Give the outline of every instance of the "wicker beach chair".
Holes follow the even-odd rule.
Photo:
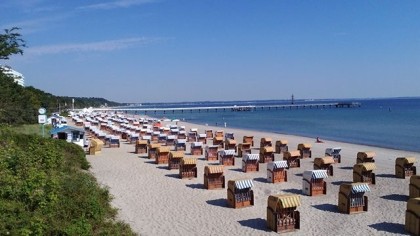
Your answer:
[[[210,166],[205,166],[204,171],[204,184],[205,188],[210,190],[213,189],[221,189],[225,188],[225,184],[224,167],[223,165],[214,165]]]
[[[254,205],[254,192],[250,189],[253,187],[253,183],[251,179],[238,179],[236,180],[229,180],[228,183],[227,195],[228,205],[233,208],[240,208],[247,207],[253,205]]]
[[[274,162],[269,162],[267,165],[267,181],[270,183],[276,183],[287,182],[287,170],[286,170],[288,167],[287,161],[272,161]]]
[[[300,229],[300,213],[296,210],[301,204],[300,200],[300,196],[296,194],[281,194],[277,195],[271,195],[268,197],[267,210],[267,224],[268,228],[278,233],[282,233],[291,232]]]
[[[309,171],[304,171],[303,175],[302,192],[304,194],[310,196],[325,195],[327,191],[326,181],[325,183],[324,179],[328,177],[327,171],[325,170],[307,170]]]
[[[359,213],[368,211],[368,197],[363,195],[370,190],[368,183],[344,183],[340,185],[338,199],[338,208],[340,212],[348,214]]]

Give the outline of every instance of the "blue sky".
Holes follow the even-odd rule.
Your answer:
[[[420,1],[352,1],[244,0],[87,0],[58,1],[54,0],[2,0],[0,4],[0,29],[20,27],[27,46],[23,56],[14,56],[6,63],[25,75],[25,83],[56,95],[71,96],[100,97],[119,102],[164,102],[218,100],[286,99],[294,94],[296,98],[356,98],[381,97],[420,96]]]

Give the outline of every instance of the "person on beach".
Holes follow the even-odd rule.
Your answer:
[[[316,143],[323,143],[323,140],[322,142],[318,136],[316,139]]]

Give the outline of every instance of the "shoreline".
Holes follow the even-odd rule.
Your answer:
[[[395,158],[401,156],[419,156],[418,153],[326,140],[322,143],[315,143],[313,138],[268,132],[216,126],[207,126],[179,120],[178,126],[185,125],[188,132],[190,128],[198,128],[200,134],[204,129],[223,130],[227,132],[233,132],[238,143],[242,142],[242,135],[254,135],[254,147],[259,147],[260,137],[271,137],[274,142],[280,138],[289,140],[289,150],[295,150],[298,143],[312,143],[312,158],[302,160],[301,167],[288,170],[288,182],[277,184],[266,183],[266,164],[260,164],[260,172],[244,173],[240,170],[242,160],[237,157],[235,166],[225,167],[226,182],[231,179],[244,178],[254,179],[255,206],[239,209],[226,208],[226,189],[218,190],[203,190],[203,170],[205,165],[219,163],[215,161],[206,161],[200,156],[197,161],[198,177],[194,179],[178,179],[178,170],[168,170],[166,165],[157,165],[151,160],[143,157],[144,155],[134,154],[134,145],[122,141],[120,148],[103,148],[101,155],[87,157],[92,166],[91,171],[101,184],[108,187],[110,192],[114,197],[112,204],[119,209],[118,217],[130,224],[135,231],[142,235],[241,235],[245,234],[278,235],[266,229],[266,215],[267,199],[269,195],[283,193],[294,193],[300,196],[302,205],[297,208],[301,215],[301,229],[292,233],[298,235],[345,234],[394,235],[405,234],[404,223],[409,179],[397,179],[393,177]],[[338,213],[337,206],[339,184],[352,181],[352,167],[356,162],[357,151],[376,151],[377,182],[366,195],[369,199],[369,208],[367,213],[351,215]],[[327,178],[327,195],[313,197],[302,195],[302,171],[313,169],[313,158],[324,156],[325,148],[342,146],[342,163],[334,165],[334,176]],[[283,155],[275,154],[275,160],[281,160]],[[185,153],[189,153],[189,143]],[[259,153],[254,148],[252,153]],[[164,125],[171,122],[161,122]]]

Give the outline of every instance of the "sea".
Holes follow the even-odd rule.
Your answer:
[[[220,110],[207,112],[203,110],[199,112],[186,110],[182,113],[178,111],[157,112],[157,113],[150,112],[146,114],[159,118],[184,120],[191,123],[224,127],[229,127],[294,135],[339,141],[416,152],[420,152],[420,97],[413,98],[391,98],[361,99],[295,100],[293,104],[310,104],[344,102],[359,102],[361,107],[344,108],[269,109],[233,112],[229,109],[225,111]],[[291,100],[257,100],[253,101],[216,101],[169,103],[145,103],[137,108],[211,107],[220,106],[255,106],[291,104]]]

